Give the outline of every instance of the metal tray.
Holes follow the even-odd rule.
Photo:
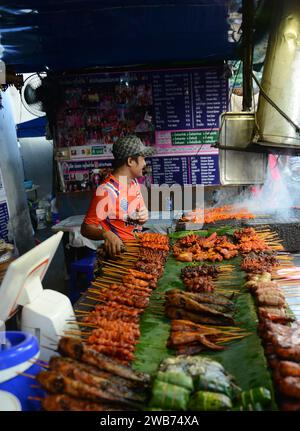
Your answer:
[[[262,153],[256,153],[231,150],[227,150],[219,149],[219,161],[220,181],[222,185],[242,185],[263,184],[266,176],[267,160],[267,156]]]

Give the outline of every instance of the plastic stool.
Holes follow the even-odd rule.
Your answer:
[[[91,252],[90,255],[82,259],[72,262],[70,266],[70,277],[69,281],[70,297],[72,304],[78,300],[80,296],[80,293],[77,287],[77,272],[86,274],[86,289],[88,288],[93,278],[94,269],[96,258],[96,252]]]

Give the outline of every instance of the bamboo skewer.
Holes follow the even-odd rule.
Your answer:
[[[33,375],[23,372],[17,372],[16,370],[16,374],[18,375],[22,375],[22,376],[30,378],[35,380],[37,378],[35,377],[37,376]]]
[[[119,280],[123,277],[119,276],[111,277],[113,276],[108,277],[104,276],[100,278],[102,279],[100,280],[106,280],[111,282],[112,284],[114,281],[115,280]]]
[[[101,326],[87,322],[84,322],[76,321],[76,324],[80,326],[93,328],[95,329],[101,327]]]
[[[37,359],[30,359],[29,362],[30,362],[37,365],[42,367],[45,368],[49,368],[49,365],[43,362],[44,361],[40,361]]]
[[[122,277],[125,275],[128,275],[128,271],[122,271],[115,269],[111,269],[109,270],[105,270],[103,274],[103,277],[109,277],[113,276]]]
[[[92,330],[86,331],[67,330],[63,332],[66,334],[77,335],[83,335],[84,337],[84,334],[89,334],[93,331]]]
[[[122,271],[127,272],[127,269],[122,268],[120,265],[111,263],[112,262],[105,262],[103,265],[104,268],[106,265],[113,268],[117,268],[117,269]],[[107,268],[106,269],[107,271]]]
[[[80,305],[91,307],[93,307],[94,304],[90,304],[82,302],[80,302]]]
[[[110,281],[106,281],[105,279],[101,278],[100,277],[101,283],[97,281],[96,281],[96,283],[104,285],[102,284],[112,284],[112,282]],[[95,282],[92,282],[92,284],[95,283]],[[97,280],[99,279],[95,279]]]
[[[97,281],[93,282],[90,284],[95,287],[106,288],[107,288],[107,285],[104,284]]]

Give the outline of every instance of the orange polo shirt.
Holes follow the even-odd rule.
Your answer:
[[[128,219],[128,215],[132,215],[136,210],[145,207],[145,204],[141,192],[139,183],[136,179],[132,180],[129,186],[121,184],[111,173],[97,189],[90,204],[89,208],[84,220],[84,223],[98,226],[105,230],[110,230],[117,235],[123,240],[133,239],[136,233],[140,233],[143,227],[132,220]]]

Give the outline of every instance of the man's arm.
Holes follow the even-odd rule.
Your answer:
[[[105,249],[107,250],[110,256],[114,256],[120,254],[121,250],[123,244],[120,238],[112,232],[100,229],[95,225],[90,225],[82,222],[81,229],[81,234],[86,237],[92,240],[104,240]]]
[[[103,235],[103,233],[104,231],[100,229],[95,225],[89,224],[87,224],[83,222],[81,226],[81,234],[85,237],[92,240],[104,240]]]

